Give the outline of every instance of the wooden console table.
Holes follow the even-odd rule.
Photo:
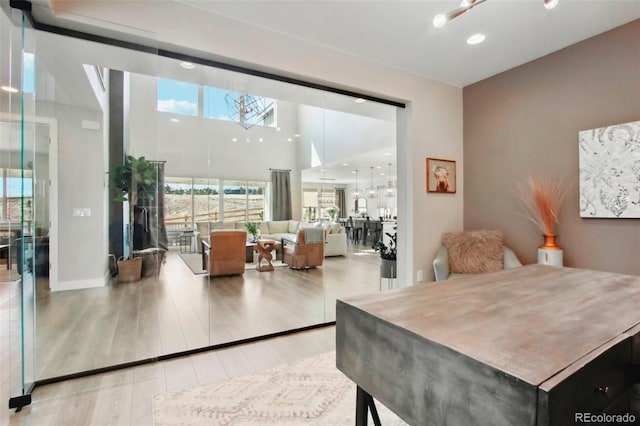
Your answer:
[[[337,301],[336,336],[337,367],[358,385],[356,424],[365,425],[372,395],[410,424],[417,425],[570,425],[576,422],[576,413],[632,413],[639,422],[640,410],[632,400],[631,386],[639,381],[640,349],[640,277],[610,273],[530,264],[521,268],[438,283],[427,283],[386,293],[361,296]]]

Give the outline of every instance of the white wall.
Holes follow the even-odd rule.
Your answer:
[[[107,181],[107,176],[104,170],[103,137],[102,130],[86,130],[81,128],[81,120],[94,120],[102,124],[102,112],[48,103],[38,103],[36,107],[39,116],[50,117],[58,120],[58,157],[60,166],[58,170],[58,226],[59,246],[58,253],[58,285],[52,291],[101,286],[105,285],[105,272],[107,267],[106,236],[104,210],[104,188]],[[73,208],[89,208],[92,216],[84,217],[74,216]]]

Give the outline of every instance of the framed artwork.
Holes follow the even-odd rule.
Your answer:
[[[432,158],[427,158],[426,163],[427,179],[426,177],[427,192],[450,193],[456,193],[456,161]]]
[[[579,132],[579,172],[580,194],[580,216],[584,218],[640,218],[640,121],[626,123]]]

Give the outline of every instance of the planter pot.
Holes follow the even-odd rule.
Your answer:
[[[142,257],[136,257],[138,258],[123,260],[118,260],[118,282],[133,282],[137,281],[141,279],[142,267]]]
[[[396,269],[397,264],[396,260],[382,259],[381,257],[381,261],[380,270],[381,278],[397,278],[397,267]]]

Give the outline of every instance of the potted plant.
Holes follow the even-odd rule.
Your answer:
[[[127,236],[130,250],[129,258],[117,260],[119,281],[124,282],[138,281],[141,277],[142,267],[142,258],[134,258],[133,251],[134,238],[133,227],[135,219],[135,206],[139,200],[153,200],[157,193],[157,181],[158,173],[156,167],[150,162],[143,157],[136,158],[132,156],[126,156],[124,164],[117,165],[111,173],[111,179],[113,187],[117,189],[118,193],[114,200],[120,202],[128,202],[129,228]]]
[[[397,274],[397,270],[396,266],[397,262],[397,233],[392,234],[388,233],[384,233],[391,238],[388,247],[382,240],[375,242],[374,249],[380,253],[381,261],[381,278],[396,278]]]
[[[326,209],[326,211],[329,216],[331,221],[334,222],[336,216],[339,211],[339,209],[337,206],[333,205]]]
[[[258,223],[250,222],[249,222],[245,224],[247,231],[251,236],[251,242],[256,242],[258,238],[259,230]]]

